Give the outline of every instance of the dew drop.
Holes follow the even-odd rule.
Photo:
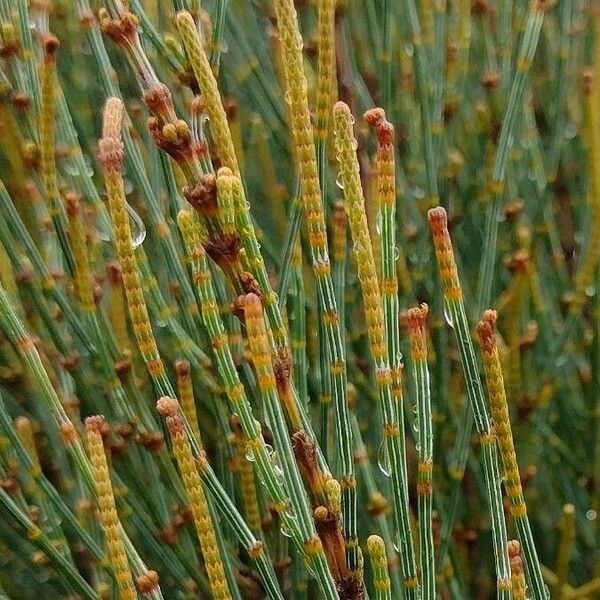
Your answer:
[[[377,213],[376,218],[376,228],[377,234],[381,235],[382,228],[383,222],[383,216],[381,211],[380,209]]]
[[[359,241],[354,241],[353,246],[353,251],[354,253],[358,253],[362,251],[364,249]]]
[[[568,123],[565,127],[564,132],[564,137],[567,139],[572,139],[577,135],[578,131],[576,125],[572,123]]]
[[[132,181],[128,179],[124,179],[123,181],[124,189],[124,193],[127,195],[131,194],[134,188]]]
[[[399,259],[401,255],[400,248],[396,245],[395,245],[393,250],[394,260],[395,261],[399,260]]]
[[[587,295],[585,296],[592,297],[595,295],[596,291],[594,286],[589,286],[585,289],[585,293]]]
[[[146,237],[146,227],[138,213],[128,204],[126,206],[129,217],[129,221],[131,232],[131,240],[133,248],[137,248],[142,244]]]
[[[420,186],[416,186],[410,190],[411,193],[415,198],[420,199],[424,198],[426,194],[425,195],[425,190],[419,187]]]
[[[450,307],[446,301],[444,301],[444,317],[448,325],[452,328],[454,328],[454,323],[452,315],[452,312]]]
[[[356,121],[354,115],[352,114],[350,114],[350,122],[353,126],[354,125]]]
[[[229,50],[229,45],[227,41],[225,40],[223,40],[220,45],[220,48],[221,54],[227,54]]]
[[[405,52],[407,56],[412,57],[414,52],[414,48],[412,44],[405,44],[404,49]]]
[[[75,161],[69,159],[64,162],[64,169],[67,174],[71,176],[77,176],[79,173]]]
[[[94,172],[91,158],[87,155],[83,154],[83,158],[85,165],[85,175],[88,177],[92,177],[94,174]]]
[[[245,456],[246,460],[251,463],[255,462],[254,454],[250,448],[249,444],[246,449]]]
[[[391,470],[389,458],[389,454],[384,440],[382,440],[379,447],[378,456],[378,466],[382,474],[387,477],[391,477]]]
[[[292,98],[290,93],[289,90],[286,90],[284,96],[284,101],[289,105],[291,105],[292,101]]]
[[[594,521],[597,517],[597,513],[595,510],[591,509],[586,512],[586,519],[590,521]]]
[[[344,190],[345,188],[345,187],[341,174],[338,174],[338,176],[336,179],[336,184],[339,189]]]

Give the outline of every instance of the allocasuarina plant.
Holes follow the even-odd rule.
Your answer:
[[[372,600],[589,600],[600,596],[600,9],[595,0],[400,0],[0,0],[0,600],[285,599]]]

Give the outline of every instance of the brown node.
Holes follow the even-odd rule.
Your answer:
[[[496,90],[500,82],[500,74],[495,71],[488,71],[482,76],[480,81],[483,87],[490,92]]]
[[[524,208],[524,202],[521,200],[516,200],[506,204],[504,208],[504,214],[508,221],[513,222],[519,217],[522,212]]]
[[[59,48],[60,44],[56,36],[48,34],[43,37],[42,43],[44,50],[44,57],[46,60],[50,59],[54,59]]]
[[[316,446],[314,441],[307,435],[305,431],[301,430],[294,433],[292,437],[292,447],[295,458],[301,472],[304,476],[308,483],[310,488],[313,493],[319,493],[321,489],[321,483],[323,479],[323,475],[316,458]]]
[[[214,235],[211,239],[204,244],[205,251],[214,261],[217,265],[222,266],[234,264],[238,259],[240,247],[240,235],[236,232],[224,233]]]
[[[182,120],[178,120],[177,123],[165,123],[159,118],[155,116],[151,116],[148,120],[148,127],[157,146],[161,149],[166,152],[178,163],[189,163],[193,155],[193,151],[191,135],[188,125]]]
[[[288,347],[280,347],[272,356],[272,362],[274,374],[278,391],[281,394],[287,392],[289,386],[291,367],[291,356]]]
[[[163,396],[156,402],[156,407],[159,413],[164,417],[169,417],[176,416],[179,412],[179,404],[177,400],[167,396]]]
[[[529,264],[529,255],[527,251],[523,250],[518,250],[511,256],[510,256],[505,260],[505,264],[510,271],[515,275],[523,275],[527,272]]]
[[[111,18],[107,10],[103,8],[98,12],[99,21],[101,28],[106,35],[112,39],[115,44],[120,45],[126,45],[135,44],[138,38],[137,29],[139,23],[139,19],[129,11],[125,12],[117,18]]]
[[[85,426],[87,431],[94,432],[99,434],[104,437],[105,437],[108,432],[109,428],[103,415],[94,415],[86,418],[85,421]]]
[[[214,217],[218,216],[217,188],[216,183],[216,178],[214,174],[203,174],[199,182],[192,187],[186,186],[183,190],[183,195],[195,210],[206,216]]]
[[[20,111],[24,111],[28,110],[31,105],[31,99],[29,95],[22,91],[15,91],[11,96],[11,100],[13,105],[16,109]]]
[[[164,442],[164,438],[161,432],[155,431],[149,432],[140,432],[139,436],[139,440],[141,444],[151,452],[154,453],[158,452],[163,446]]]
[[[159,577],[156,571],[152,570],[148,570],[137,577],[136,582],[136,587],[139,592],[143,594],[150,594],[158,588]]]

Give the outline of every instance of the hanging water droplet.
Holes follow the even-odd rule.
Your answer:
[[[391,469],[387,447],[385,440],[382,440],[379,448],[378,455],[378,466],[382,474],[387,477],[391,477]]]
[[[577,135],[578,131],[578,130],[575,124],[571,122],[572,123],[567,123],[564,130],[564,137],[567,139],[572,139]]]
[[[287,526],[282,523],[282,524],[280,528],[281,533],[284,537],[291,538],[291,533],[288,528]]]
[[[377,234],[381,235],[382,228],[383,222],[383,216],[381,210],[378,210],[376,217],[376,228]]]
[[[33,21],[29,21],[29,28],[32,32],[36,30],[37,28],[37,26],[35,22]]]
[[[590,521],[594,521],[597,517],[597,513],[595,510],[591,509],[586,512],[586,519]]]
[[[131,194],[134,188],[132,181],[128,179],[124,179],[123,181],[124,189],[124,193],[127,195]]]
[[[585,293],[587,295],[585,296],[592,297],[595,295],[596,291],[594,286],[589,286],[585,289]]]
[[[336,179],[336,184],[339,189],[344,190],[345,188],[345,187],[341,174],[338,174],[337,178]]]
[[[253,452],[251,449],[250,445],[249,444],[246,448],[245,457],[247,461],[252,463],[256,461],[255,460]]]
[[[229,45],[227,41],[225,40],[223,40],[220,45],[220,48],[221,54],[227,54],[229,50]]]
[[[133,248],[137,248],[142,244],[146,237],[146,227],[138,213],[128,204],[126,204],[126,208],[129,215],[129,221],[131,232],[131,242]]]
[[[416,186],[410,190],[411,193],[415,198],[420,199],[424,198],[426,194],[424,189],[419,187],[420,186]]]
[[[394,261],[396,261],[400,259],[401,254],[399,246],[395,245],[393,251]]]
[[[270,459],[272,459],[274,454],[274,450],[272,446],[269,444],[265,443],[264,447],[266,452]]]
[[[350,114],[350,122],[353,126],[354,125],[356,121],[354,115],[352,114]]]
[[[278,465],[274,466],[274,471],[276,479],[279,484],[279,485],[283,485],[285,481],[284,473],[283,472],[282,468]]]
[[[413,44],[408,43],[404,45],[404,50],[407,55],[407,56],[412,57],[414,52],[414,48]]]
[[[83,158],[85,165],[85,175],[88,177],[92,177],[94,173],[94,172],[92,164],[92,160],[89,156],[84,154]]]
[[[83,38],[80,44],[80,52],[85,55],[91,55],[92,51],[89,43],[87,39]]]
[[[63,164],[64,171],[69,175],[72,176],[77,176],[79,173],[75,161],[70,159],[67,159]]]
[[[421,445],[418,443],[416,444],[415,445],[415,450],[418,452],[416,453],[420,453],[421,449]]]
[[[416,419],[413,423],[412,428],[415,435],[418,435],[419,431],[419,429],[418,424]]]
[[[448,325],[452,328],[454,328],[454,323],[452,315],[452,311],[451,308],[446,300],[444,300],[444,317]]]
[[[161,328],[165,328],[166,327],[168,323],[167,319],[162,317],[159,315],[156,319],[155,317],[154,323],[157,327]]]
[[[550,600],[551,597],[549,587],[546,585],[544,585],[544,589],[543,591],[545,600]]]

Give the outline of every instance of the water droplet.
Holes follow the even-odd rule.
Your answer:
[[[356,121],[354,115],[352,114],[350,114],[350,122],[353,126],[354,125]]]
[[[282,469],[279,465],[275,465],[274,469],[275,477],[279,485],[283,485],[285,481],[285,478],[284,473]]]
[[[280,528],[281,533],[284,537],[291,538],[291,533],[286,525],[282,524]]]
[[[249,444],[246,448],[245,457],[247,461],[251,463],[255,462],[255,460],[253,452],[250,447],[250,445]]]
[[[124,187],[124,193],[127,195],[131,194],[134,188],[132,181],[128,179],[124,179],[123,181]]]
[[[376,228],[377,234],[381,235],[381,233],[383,222],[383,216],[381,210],[378,210],[376,217]]]
[[[414,52],[414,48],[412,44],[409,43],[404,45],[404,50],[407,55],[407,56],[412,57]]]
[[[168,322],[167,318],[163,318],[160,316],[156,316],[158,317],[154,320],[154,324],[158,327],[160,328],[164,328],[167,326]]]
[[[454,328],[454,323],[452,315],[452,311],[451,308],[448,303],[444,300],[444,317],[448,325],[452,328]]]
[[[131,240],[133,248],[137,248],[142,244],[146,237],[146,227],[138,213],[127,203],[126,208],[129,215],[129,221],[131,232]]]
[[[291,105],[292,101],[292,98],[290,93],[289,90],[286,90],[284,96],[284,101],[289,105]]]
[[[363,248],[362,244],[358,241],[354,241],[353,246],[353,251],[354,253],[358,253],[362,251],[363,249]]]
[[[391,469],[388,450],[386,445],[385,440],[382,440],[379,448],[378,455],[378,466],[382,474],[387,477],[391,477]]]
[[[418,186],[416,186],[410,190],[411,193],[415,198],[420,199],[424,198],[426,194],[424,189],[423,189]]]
[[[418,424],[416,419],[413,423],[412,428],[415,435],[418,435],[419,431],[419,429]]]
[[[591,509],[586,512],[586,519],[590,521],[592,521],[596,519],[597,517],[597,513],[595,510]]]
[[[416,453],[420,453],[421,449],[421,445],[418,443],[416,444],[415,445],[415,450],[418,452]]]
[[[336,184],[339,189],[344,190],[345,188],[341,173],[340,175],[339,173],[336,179]]]
[[[37,26],[35,22],[33,21],[29,21],[29,28],[31,31],[35,31],[37,28]]]
[[[92,177],[94,174],[94,172],[92,164],[92,160],[89,156],[84,154],[83,159],[85,163],[85,175],[88,177]]]
[[[567,139],[572,139],[577,135],[578,131],[577,126],[573,123],[567,123],[564,130],[564,137]]]
[[[351,142],[351,146],[354,152],[355,151],[356,151],[358,147],[358,143],[356,139],[353,138]]]
[[[67,159],[63,164],[64,171],[69,175],[72,176],[77,176],[79,173],[75,161],[70,159]]]
[[[400,259],[401,253],[400,248],[396,245],[395,244],[393,251],[394,257],[394,261],[396,261]]]
[[[221,54],[227,54],[229,50],[229,45],[227,41],[225,40],[224,39],[221,43],[220,48]]]
[[[594,286],[589,286],[585,289],[585,293],[587,295],[585,296],[592,297],[595,295],[596,291]]]
[[[87,39],[83,38],[81,41],[80,46],[80,52],[85,55],[91,55],[92,51],[89,43]]]

